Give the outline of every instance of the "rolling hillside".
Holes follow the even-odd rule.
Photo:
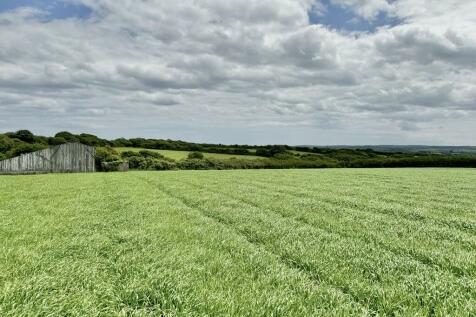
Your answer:
[[[131,147],[115,147],[114,149],[120,153],[128,151],[138,152],[142,150],[147,150],[159,153],[166,157],[176,160],[181,160],[186,159],[191,151],[169,150],[160,150]],[[225,154],[217,153],[203,153],[205,158],[226,159],[234,158],[245,159],[249,159],[253,160],[263,158],[263,157],[248,155]]]

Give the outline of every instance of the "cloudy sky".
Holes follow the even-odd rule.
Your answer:
[[[476,1],[471,0],[65,0],[0,0],[0,132],[28,128],[36,133],[50,135],[62,130],[93,133],[104,137],[137,136],[180,139],[191,141],[260,144],[276,143],[299,144],[390,144],[476,145]]]

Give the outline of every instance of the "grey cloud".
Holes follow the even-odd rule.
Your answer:
[[[398,27],[386,33],[376,41],[376,47],[381,54],[386,56],[389,62],[398,63],[408,60],[412,60],[418,63],[425,64],[430,64],[437,61],[444,61],[444,62],[470,66],[476,66],[476,38],[472,37],[464,38],[461,35],[450,29],[443,34],[438,34],[427,28],[405,26],[403,27]]]
[[[369,20],[384,11],[406,22],[402,25],[379,29],[372,34],[362,33],[343,34],[320,25],[309,26],[308,10],[319,10],[324,15],[322,2],[307,0],[212,0],[198,1],[152,0],[148,1],[116,0],[74,0],[82,2],[94,10],[90,18],[83,20],[75,19],[40,21],[41,12],[25,9],[0,14],[0,119],[18,123],[18,127],[45,130],[46,117],[51,119],[51,133],[57,127],[85,128],[114,136],[168,133],[169,138],[189,137],[201,132],[206,141],[254,143],[239,138],[240,133],[213,135],[211,131],[224,131],[231,126],[238,131],[246,131],[251,126],[264,135],[255,135],[256,139],[280,143],[273,127],[286,127],[296,134],[286,134],[290,143],[333,143],[318,138],[325,135],[334,141],[333,135],[354,140],[373,138],[384,130],[392,131],[382,136],[397,140],[400,132],[403,141],[451,142],[448,131],[439,133],[433,126],[442,126],[476,133],[470,124],[458,125],[458,121],[476,118],[476,19],[466,11],[476,6],[470,3],[465,10],[460,0],[435,2],[427,0],[333,0],[334,4],[349,8]],[[345,139],[335,139],[335,143],[346,143]],[[1,124],[5,130],[13,127]],[[242,134],[252,138],[252,132]]]
[[[181,104],[184,100],[180,96],[176,96],[164,93],[155,93],[143,92],[139,92],[129,99],[131,100],[140,102],[153,104],[159,106],[173,106]]]

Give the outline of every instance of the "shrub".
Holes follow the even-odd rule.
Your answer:
[[[90,146],[102,146],[106,145],[105,141],[98,138],[97,136],[89,134],[83,133],[78,136],[75,137],[79,139],[78,140],[79,142]]]
[[[33,133],[28,130],[19,130],[14,134],[16,138],[17,138],[22,141],[29,143],[33,143],[35,141],[35,137]]]
[[[78,142],[78,137],[75,135],[71,133],[66,131],[63,131],[56,134],[55,137],[60,137],[64,139],[68,142]]]
[[[163,160],[151,160],[149,167],[149,169],[160,170],[171,170],[176,169],[176,165],[175,163]]]
[[[141,150],[140,152],[139,150],[139,155],[145,158],[149,158],[164,159],[165,157],[161,154],[160,153],[148,150]]]
[[[137,152],[133,151],[126,151],[124,152],[120,153],[121,157],[126,158],[137,157],[141,157]]]
[[[111,161],[101,162],[101,170],[105,172],[119,171],[120,167],[126,162],[122,160],[113,160],[115,161]]]
[[[151,151],[143,150],[139,152],[127,151],[120,154],[122,158],[129,162],[129,169],[152,170],[168,170],[176,168],[175,161],[172,159],[164,157],[163,155],[157,152]]]
[[[15,147],[10,150],[7,154],[8,157],[14,157],[18,156],[22,154],[34,152],[40,150],[44,149],[48,146],[38,144],[21,143]]]
[[[129,167],[132,169],[139,169],[145,166],[146,168],[147,164],[147,160],[144,158],[140,156],[126,156],[126,158],[129,163]]]
[[[119,155],[117,151],[110,147],[100,147],[96,149],[96,159],[95,157],[96,165],[96,169],[100,171],[102,171],[104,167],[103,168],[103,163],[106,162],[110,162],[119,161],[124,162]]]
[[[14,145],[15,144],[13,140],[7,136],[5,135],[0,135],[0,152],[6,152],[10,150]]]
[[[190,152],[188,155],[188,159],[203,159],[204,157],[203,153],[199,152]]]
[[[217,160],[205,159],[186,159],[188,160],[180,161],[177,165],[178,169],[194,170],[198,170],[217,169],[223,169],[221,168],[220,168],[220,164],[217,164]]]
[[[47,140],[48,144],[54,146],[64,144],[68,142],[64,139],[65,138],[60,137],[49,137]]]

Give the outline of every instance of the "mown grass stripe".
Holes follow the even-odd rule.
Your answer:
[[[471,277],[473,274],[475,262],[468,259],[468,264],[464,267],[453,265],[449,262],[442,263],[435,258],[417,250],[407,249],[393,245],[377,239],[373,236],[360,235],[358,230],[348,230],[353,228],[338,227],[323,223],[323,219],[320,215],[314,218],[308,217],[309,213],[305,211],[297,213],[284,212],[284,208],[273,208],[254,200],[243,198],[243,196],[224,191],[223,185],[219,190],[212,190],[207,183],[207,190],[232,199],[240,201],[245,204],[250,205],[259,209],[277,213],[286,218],[291,218],[296,221],[306,225],[310,225],[332,234],[337,234],[343,237],[351,239],[357,239],[368,244],[373,244],[397,255],[408,257],[423,264],[441,269],[446,270],[457,277]],[[198,188],[201,186],[191,182],[181,181]],[[256,194],[262,195],[262,193],[256,192]]]
[[[398,203],[392,203],[391,207],[381,206],[375,206],[375,202],[368,200],[364,200],[360,198],[354,199],[349,199],[350,194],[347,193],[338,197],[327,196],[319,196],[319,200],[333,204],[350,206],[359,211],[369,211],[375,213],[379,213],[404,218],[411,221],[440,225],[440,226],[465,232],[476,238],[476,224],[473,220],[463,221],[452,219],[441,218],[428,216],[427,214],[418,213],[413,211],[407,211],[407,209],[411,209],[415,206],[408,206]],[[295,187],[280,184],[277,191],[284,194],[292,195],[296,197],[306,197],[302,189]],[[268,182],[262,182],[254,180],[246,185],[251,186],[255,186],[268,190],[272,190],[273,189]],[[324,192],[332,192],[330,189]],[[399,210],[394,210],[396,206]]]
[[[470,257],[475,257],[473,240],[465,239],[446,228],[434,228],[430,231],[422,231],[432,227],[423,227],[417,224],[400,220],[390,224],[387,231],[386,220],[393,219],[381,216],[377,217],[372,212],[367,218],[367,212],[359,209],[343,207],[325,202],[315,197],[305,196],[312,203],[317,201],[319,213],[305,208],[309,205],[299,204],[299,208],[289,208],[295,202],[286,193],[280,192],[286,199],[287,204],[275,204],[281,200],[275,198],[272,190],[260,190],[254,189],[250,196],[240,190],[240,185],[235,182],[226,193],[232,197],[260,208],[266,208],[279,211],[282,215],[286,215],[323,229],[339,233],[347,237],[358,238],[370,243],[375,243],[386,249],[398,254],[405,254],[423,263],[436,266],[450,271],[457,276],[471,276],[474,271],[476,260]],[[405,229],[410,237],[400,237],[396,235],[391,235],[392,226]],[[348,214],[356,213],[354,220],[350,225],[341,221]],[[366,216],[368,222],[376,227],[366,227],[361,223]],[[462,255],[466,253],[466,257],[461,257],[462,261],[454,261],[461,259],[453,256],[454,252],[458,252]],[[416,237],[420,242],[416,249],[410,247]],[[224,189],[228,188],[222,184],[218,188],[219,192],[225,194]],[[430,234],[431,238],[426,244],[422,243],[428,238],[423,234]],[[413,231],[418,233],[423,232],[420,236],[412,237]],[[213,187],[213,182],[207,182],[207,188]],[[270,200],[262,199],[270,195]],[[315,204],[311,204],[314,210]],[[409,229],[408,224],[413,225]],[[427,243],[432,243],[432,247]],[[442,232],[446,234],[441,236]]]
[[[277,215],[264,214],[254,208],[246,208],[234,209],[243,206],[228,199],[224,205],[211,198],[213,194],[205,190],[207,198],[197,198],[201,201],[202,209],[212,212],[218,217],[227,217],[228,221],[233,220],[233,225],[241,228],[245,234],[254,235],[254,239],[265,241],[276,252],[289,252],[285,249],[295,249],[300,244],[308,245],[307,251],[315,248],[321,252],[326,252],[321,256],[344,260],[345,266],[338,269],[330,270],[321,264],[314,266],[308,261],[316,261],[315,253],[308,254],[310,260],[305,260],[293,253],[292,258],[303,267],[309,266],[316,270],[314,273],[324,277],[327,283],[349,289],[355,297],[373,309],[378,311],[388,313],[397,309],[396,305],[402,301],[393,302],[395,298],[386,304],[377,300],[379,291],[378,284],[389,282],[381,269],[389,265],[391,280],[392,287],[384,291],[388,296],[399,289],[398,297],[403,296],[408,305],[411,301],[415,304],[420,301],[417,296],[422,296],[419,292],[405,285],[404,281],[410,277],[419,279],[419,285],[429,285],[430,281],[441,280],[437,289],[452,289],[451,294],[444,293],[437,296],[435,292],[431,297],[425,297],[425,304],[420,309],[426,309],[433,305],[440,305],[446,301],[453,300],[455,290],[459,289],[463,296],[468,296],[471,289],[469,280],[456,280],[447,273],[428,269],[418,263],[405,258],[398,259],[393,255],[366,245],[357,244],[351,240],[340,241],[338,236],[322,232],[313,227],[297,224],[291,219],[285,219]],[[190,191],[185,189],[182,182],[174,186],[168,181],[168,186],[173,191],[180,189],[181,195],[191,195]],[[358,270],[366,268],[371,270],[364,274],[371,274],[375,267],[377,275],[370,280],[372,275],[363,276]],[[341,280],[339,273],[346,272],[350,280]],[[354,281],[360,286],[354,289],[347,283]],[[353,255],[348,257],[338,253],[338,250],[344,251]],[[433,295],[437,297],[441,302],[435,304]],[[363,258],[369,258],[370,263],[362,262]],[[281,243],[287,246],[283,251],[280,247]],[[324,239],[321,244],[317,244],[317,239]],[[294,234],[298,234],[297,238],[289,240]],[[323,268],[324,272],[318,273]],[[329,243],[332,247],[325,245]],[[285,235],[282,239],[280,235]]]
[[[167,189],[159,183],[146,178],[142,178],[148,183],[157,187],[162,191],[171,197],[178,200],[189,208],[199,210],[204,216],[213,220],[220,224],[224,225],[232,231],[241,236],[252,245],[262,249],[267,253],[274,256],[279,259],[290,269],[300,271],[298,272],[303,273],[317,286],[324,286],[335,290],[345,296],[347,296],[366,313],[373,315],[376,313],[354,296],[345,289],[342,289],[335,285],[328,284],[313,272],[306,269],[306,264],[297,262],[279,254],[275,253],[270,249],[258,238],[248,231],[238,229],[233,226],[234,222],[220,216],[203,207],[196,201],[188,199],[187,198]]]

